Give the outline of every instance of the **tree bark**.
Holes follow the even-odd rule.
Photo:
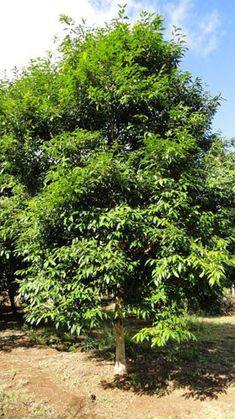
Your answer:
[[[7,284],[9,297],[13,314],[16,314],[17,312],[16,306],[15,303],[15,296],[14,281],[14,277],[9,274],[7,277]]]
[[[116,348],[115,369],[115,375],[119,375],[124,376],[127,372],[126,358],[125,351],[125,344],[124,329],[123,320],[120,316],[115,319],[114,324],[114,328],[116,340]],[[115,306],[116,310],[121,308],[122,305],[120,299],[118,299]]]

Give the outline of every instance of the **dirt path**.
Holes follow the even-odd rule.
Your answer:
[[[64,385],[59,382],[58,378],[50,365],[56,363],[60,364],[61,354],[55,350],[38,346],[31,347],[30,343],[23,333],[19,331],[9,330],[1,333],[1,339],[5,344],[0,352],[0,368],[1,372],[0,381],[0,389],[6,398],[2,402],[10,406],[8,416],[14,418],[32,417],[65,418],[77,418],[94,417],[92,412],[93,408],[84,404],[84,394],[75,393],[70,391]],[[8,348],[11,341],[12,349]],[[18,343],[14,348],[14,342]]]
[[[34,418],[56,419],[69,418],[110,418],[121,419],[174,418],[182,419],[191,418],[230,419],[235,418],[234,356],[235,330],[235,316],[221,319],[221,326],[211,330],[216,338],[215,343],[212,337],[200,350],[200,357],[195,361],[184,359],[181,364],[164,364],[163,358],[149,360],[145,358],[145,363],[140,364],[137,371],[134,366],[130,366],[130,377],[122,381],[113,381],[113,366],[111,362],[101,358],[96,358],[91,354],[80,352],[62,352],[43,346],[34,345],[20,328],[0,320],[0,417],[9,419]]]

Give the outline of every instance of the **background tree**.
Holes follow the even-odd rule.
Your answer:
[[[41,145],[51,137],[51,126],[53,122],[52,97],[54,73],[49,58],[36,61],[32,61],[30,66],[21,72],[15,70],[13,80],[1,80],[0,87],[1,92],[0,99],[0,206],[0,247],[1,251],[0,256],[1,275],[0,290],[8,289],[13,311],[16,311],[14,296],[17,287],[16,280],[16,272],[22,265],[21,258],[16,255],[15,245],[19,232],[19,223],[17,223],[17,217],[20,211],[25,205],[25,201],[31,196],[35,195],[42,185],[42,181],[47,165],[41,151]]]
[[[235,158],[234,141],[224,142],[217,138],[216,137],[205,161],[205,169],[208,174],[208,183],[210,191],[206,204],[207,206],[211,205],[213,211],[216,212],[217,217],[216,221],[217,229],[224,238],[229,236],[231,239],[231,243],[229,247],[230,252],[234,255],[235,219],[235,189],[234,185],[235,175]],[[231,287],[235,282],[235,273],[234,266],[231,266],[226,275],[226,286]]]
[[[151,325],[138,331],[136,340],[151,340],[153,345],[163,345],[170,339],[182,340],[191,337],[182,315],[192,302],[201,304],[203,294],[214,286],[220,289],[233,262],[231,232],[223,228],[223,220],[231,213],[223,211],[225,200],[220,200],[213,181],[217,168],[218,152],[214,153],[216,140],[211,131],[211,122],[219,101],[204,91],[201,81],[180,70],[180,61],[184,52],[184,43],[180,37],[170,41],[164,40],[162,17],[143,13],[136,24],[130,25],[125,18],[124,11],[120,10],[119,17],[109,25],[98,29],[76,26],[66,17],[61,18],[71,29],[59,48],[60,56],[55,65],[43,60],[31,66],[5,87],[2,108],[8,104],[18,111],[18,94],[22,102],[19,114],[10,113],[2,135],[18,144],[12,155],[14,176],[24,187],[24,203],[17,216],[15,242],[18,254],[25,265],[20,274],[21,293],[26,301],[26,319],[32,323],[49,322],[78,334],[85,329],[96,326],[109,316],[114,320],[116,335],[116,373],[126,373],[123,321],[126,315],[132,314],[150,321]],[[24,175],[24,159],[28,154],[32,176]],[[112,300],[114,309],[108,313],[104,308],[108,298]],[[21,143],[23,159],[17,159],[18,147]],[[11,118],[16,121],[20,120],[20,130],[14,125]],[[225,153],[221,142],[221,153]]]

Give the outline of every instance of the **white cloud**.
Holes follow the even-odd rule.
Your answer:
[[[118,1],[101,0],[101,7],[97,8],[92,1],[85,0],[1,0],[0,2],[0,68],[11,68],[14,66],[21,66],[26,64],[32,58],[44,54],[45,51],[53,47],[53,35],[62,31],[61,26],[59,23],[59,15],[64,14],[71,16],[77,23],[82,17],[90,23],[98,25],[113,18],[117,10]]]
[[[163,0],[70,0],[0,0],[0,69],[8,68],[25,65],[30,59],[44,54],[45,51],[53,48],[53,35],[62,30],[57,17],[62,13],[71,16],[77,23],[82,17],[92,24],[99,25],[112,19],[117,13],[119,3],[128,3],[127,13],[132,19],[136,18],[141,10],[157,11],[157,6],[166,4]],[[161,9],[168,14],[171,24],[183,27],[188,37],[189,46],[202,53],[207,54],[213,50],[216,46],[219,35],[218,31],[220,23],[218,14],[214,11],[203,19],[199,24],[191,25],[197,16],[193,8],[193,0],[179,0],[176,4],[173,0]]]
[[[118,7],[119,3],[124,4],[126,0],[0,0],[0,69],[7,69],[19,66],[26,65],[31,58],[43,55],[45,51],[53,48],[53,36],[57,33],[61,33],[62,29],[58,18],[61,13],[70,16],[77,22],[82,18],[86,19],[88,23],[98,25],[109,21],[117,15]],[[132,19],[136,18],[140,11],[144,9],[153,11],[152,0],[127,0],[128,6],[127,10],[128,14]]]
[[[183,32],[186,36],[187,44],[191,50],[193,50],[201,55],[207,55],[217,48],[219,38],[223,35],[223,31],[221,29],[221,24],[220,17],[217,10],[213,10],[205,16],[201,16],[195,9],[195,2],[192,0],[179,0],[178,3],[172,2],[168,3],[164,8],[165,11],[169,20],[169,27],[175,26],[183,29]]]
[[[216,49],[218,41],[218,38],[224,33],[219,29],[221,28],[221,24],[219,16],[217,11],[213,11],[200,22],[199,29],[200,33],[198,41],[200,48],[204,54],[205,55],[209,54],[212,51]],[[204,46],[204,50],[202,50],[203,45]]]
[[[191,4],[190,0],[181,0],[177,5],[174,3],[168,3],[165,7],[165,9],[169,17],[170,22],[170,26],[173,26],[180,27],[184,26],[185,20],[189,17],[190,7],[191,9]]]
[[[157,0],[100,0],[88,0],[89,4],[92,6],[96,13],[98,12],[99,19],[101,23],[111,20],[117,13],[119,5],[127,5],[126,10],[128,17],[132,20],[136,19],[139,15],[142,10],[146,10],[149,12],[155,12],[156,10]]]

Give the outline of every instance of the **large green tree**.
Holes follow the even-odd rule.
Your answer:
[[[193,80],[190,74],[182,71],[179,66],[185,49],[180,36],[168,42],[164,38],[162,17],[143,13],[136,23],[130,25],[120,9],[119,17],[110,24],[98,29],[76,26],[66,17],[62,18],[70,30],[61,45],[56,63],[51,58],[34,63],[14,80],[3,85],[2,116],[1,130],[6,144],[17,144],[14,150],[10,145],[5,171],[20,183],[24,194],[24,204],[17,207],[13,242],[18,256],[23,260],[24,266],[20,273],[21,292],[26,302],[26,319],[32,323],[49,322],[78,334],[85,329],[97,326],[108,317],[113,318],[116,335],[116,373],[126,373],[123,321],[128,314],[147,319],[150,326],[143,328],[135,337],[139,340],[151,340],[152,344],[163,345],[170,339],[182,340],[191,337],[182,316],[186,308],[210,294],[211,287],[219,289],[233,263],[231,229],[226,229],[225,222],[232,224],[231,202],[234,198],[234,190],[228,198],[222,184],[214,183],[215,176],[226,177],[222,160],[219,168],[219,155],[226,155],[222,142],[212,134],[210,125],[220,99],[210,97],[199,79]],[[12,191],[13,197],[17,198],[17,192]],[[222,188],[222,198],[218,188]]]

